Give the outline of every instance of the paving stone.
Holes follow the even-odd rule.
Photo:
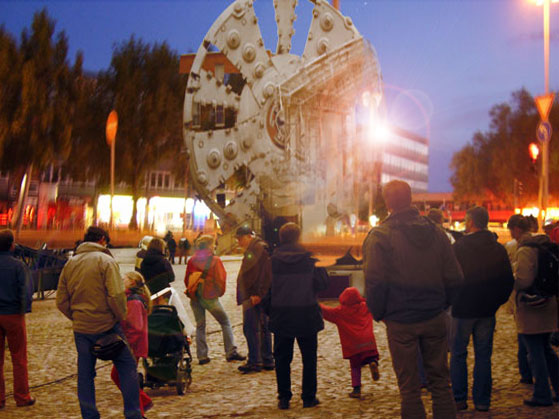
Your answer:
[[[236,370],[240,362],[226,363],[219,324],[209,315],[207,322],[211,363],[201,366],[197,364],[194,345],[193,381],[188,393],[179,397],[173,387],[147,391],[153,398],[155,407],[145,415],[149,418],[344,418],[399,418],[399,393],[388,350],[385,328],[382,323],[375,323],[375,332],[380,354],[381,381],[373,382],[367,369],[363,370],[362,400],[348,398],[351,387],[349,362],[343,359],[336,327],[328,322],[319,336],[318,363],[318,397],[321,403],[315,408],[303,409],[301,399],[301,357],[296,348],[292,368],[292,385],[293,397],[290,410],[277,410],[275,372],[269,371],[243,376]],[[54,300],[52,296],[46,300],[33,302],[33,313],[27,316],[29,372],[32,393],[37,399],[35,406],[17,409],[11,396],[6,399],[6,407],[0,414],[0,418],[80,418],[76,389],[77,360],[71,324],[56,308]],[[493,395],[490,413],[482,413],[473,411],[473,402],[469,400],[470,409],[458,414],[458,418],[559,418],[559,405],[547,408],[530,408],[522,405],[522,400],[531,396],[531,386],[520,385],[516,361],[516,333],[511,314],[504,308],[498,312],[493,357]],[[97,406],[103,418],[122,418],[122,400],[119,392],[110,379],[110,363],[99,361],[96,382]],[[230,317],[239,351],[246,355],[246,344],[242,332],[240,310],[235,301],[235,281],[241,258],[226,259],[225,264],[228,275],[226,295],[221,300]],[[9,351],[6,351],[5,374],[7,392],[11,395],[13,378]],[[185,265],[173,265],[178,279],[172,285],[183,295]],[[118,256],[122,273],[134,269],[128,257]],[[424,391],[422,396],[428,415],[432,416],[429,393]],[[473,353],[470,345],[468,357],[470,376],[470,395],[473,363]],[[193,317],[187,298],[183,296],[187,312]]]

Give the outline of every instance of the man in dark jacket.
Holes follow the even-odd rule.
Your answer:
[[[294,223],[283,224],[279,231],[280,246],[274,251],[272,258],[272,284],[265,303],[270,315],[270,329],[274,335],[274,353],[278,392],[278,408],[288,409],[292,394],[291,389],[290,366],[293,356],[294,339],[296,339],[302,355],[303,369],[302,398],[304,407],[315,407],[319,402],[316,397],[317,383],[317,333],[325,327],[316,294],[328,287],[328,277],[324,269],[314,267],[316,260],[299,244],[300,228]]]
[[[236,236],[238,243],[245,251],[244,256],[237,279],[237,304],[242,306],[243,314],[243,332],[247,342],[248,350],[248,358],[247,363],[238,367],[239,371],[246,374],[263,370],[274,370],[274,361],[272,353],[271,335],[268,326],[268,317],[264,311],[261,302],[268,292],[271,284],[271,264],[268,252],[268,245],[262,240],[254,235],[253,231],[247,226],[242,226],[237,229]]]
[[[177,245],[177,244],[175,240],[171,231],[168,231],[164,238],[164,240],[167,245],[167,247],[169,251],[169,260],[173,265],[174,263],[175,256]]]
[[[367,303],[374,319],[385,322],[390,350],[401,396],[401,416],[407,418],[425,418],[425,410],[422,402],[417,359],[418,347],[421,352],[433,401],[433,414],[435,418],[447,418],[456,416],[455,405],[449,383],[447,329],[448,316],[445,310],[451,303],[455,290],[463,278],[461,269],[453,253],[450,242],[442,230],[411,206],[411,188],[406,182],[394,180],[384,186],[383,194],[390,216],[379,226],[370,231],[363,245]]]
[[[14,236],[11,230],[2,230],[0,234],[0,359],[1,363],[0,372],[0,411],[5,405],[5,390],[3,370],[4,359],[5,341],[7,339],[12,361],[14,378],[13,385],[14,389],[13,396],[17,406],[29,406],[35,404],[35,399],[29,394],[27,359],[27,346],[25,314],[31,311],[31,306],[33,290],[33,286],[30,273],[26,265],[21,261],[13,257],[14,246]]]
[[[473,401],[477,411],[489,411],[492,384],[491,371],[491,359],[495,321],[495,314],[499,307],[507,301],[513,288],[514,280],[511,266],[505,248],[496,241],[494,234],[487,229],[489,218],[487,210],[482,207],[473,207],[468,210],[465,217],[466,235],[455,243],[453,247],[464,274],[464,281],[458,291],[452,307],[451,357],[450,368],[454,396],[458,411],[467,409],[468,382],[467,351],[470,336],[473,335],[475,358],[473,390]]]

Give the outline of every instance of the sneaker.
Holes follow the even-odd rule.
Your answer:
[[[226,358],[227,362],[238,361],[243,361],[247,358],[246,357],[240,354],[236,351],[234,352]]]
[[[279,399],[278,404],[278,409],[282,410],[286,410],[289,409],[290,405],[290,400],[288,399]]]
[[[275,369],[275,364],[264,364],[262,367],[262,369],[269,371],[271,371]]]
[[[378,381],[380,377],[380,376],[378,368],[378,363],[377,361],[373,361],[373,362],[369,364],[369,367],[371,372],[372,378],[374,381]]]
[[[18,407],[22,407],[31,406],[35,404],[36,400],[34,397],[30,397],[26,402],[20,403],[16,403],[17,408]]]
[[[320,403],[318,399],[315,397],[314,399],[310,400],[304,400],[303,403],[303,408],[310,408],[316,406]]]
[[[489,406],[485,405],[475,405],[475,410],[481,412],[488,412],[489,410]]]
[[[468,409],[467,401],[465,400],[461,400],[463,401],[456,401],[456,409],[457,411],[466,410]]]
[[[545,403],[538,401],[534,399],[525,399],[523,402],[523,404],[531,407],[548,407],[553,405],[553,402]]]
[[[198,365],[204,365],[210,363],[210,358],[202,358],[204,359],[199,359],[198,363],[200,364]]]
[[[352,392],[350,394],[349,392],[349,397],[352,398],[360,399],[361,397],[361,392],[359,387],[354,387]]]
[[[247,363],[238,367],[238,370],[244,374],[254,373],[259,372],[261,371],[261,367],[257,365]]]

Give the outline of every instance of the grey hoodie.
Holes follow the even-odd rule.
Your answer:
[[[73,330],[78,333],[91,334],[99,334],[112,328],[116,323],[125,319],[127,312],[125,291],[118,264],[101,244],[90,242],[85,242],[78,246],[76,253],[65,265],[60,276],[56,300],[58,309],[73,322]]]
[[[364,269],[366,288],[367,304],[376,321],[387,320],[403,323],[413,323],[425,321],[435,317],[450,305],[458,286],[463,281],[463,274],[452,250],[451,245],[444,231],[418,212],[414,207],[392,214],[379,226],[371,230],[363,243]]]

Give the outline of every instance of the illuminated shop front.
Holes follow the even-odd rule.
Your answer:
[[[149,204],[146,198],[139,198],[137,202],[137,212],[136,221],[142,230],[147,220],[147,229],[152,230],[160,234],[164,233],[168,230],[178,231],[183,229],[186,221],[186,228],[197,230],[202,229],[207,219],[211,217],[211,212],[204,202],[190,198],[179,198],[155,196],[149,199]],[[127,228],[133,211],[133,197],[129,195],[114,195],[113,200],[113,210],[114,224],[116,228]],[[98,222],[109,224],[110,214],[110,195],[99,195],[97,210]],[[147,204],[147,218],[146,215],[146,202]]]

